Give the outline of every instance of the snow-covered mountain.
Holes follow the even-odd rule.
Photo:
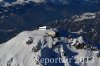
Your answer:
[[[73,32],[76,32],[81,30],[86,34],[83,34],[89,40],[93,43],[100,43],[100,39],[97,37],[100,37],[100,31],[98,26],[100,25],[100,21],[99,23],[100,18],[100,16],[99,18],[100,13],[98,13],[100,10],[100,5],[85,4],[81,5],[83,4],[77,5],[69,5],[65,6],[67,5],[61,6],[55,6],[51,4],[39,4],[32,2],[28,3],[23,4],[25,5],[21,4],[17,4],[13,6],[5,7],[0,7],[0,43],[4,42],[15,36],[17,34],[22,31],[35,29],[36,28],[40,26],[42,26],[47,23],[50,22],[50,24],[53,24],[49,27],[53,27],[52,26],[55,25],[54,27],[63,27]],[[12,5],[6,2],[6,5]],[[52,22],[56,20],[59,22]],[[63,19],[67,19],[67,21],[65,20]],[[57,23],[58,26],[56,26]],[[74,29],[73,27],[74,25]],[[60,21],[61,20],[63,21]]]
[[[96,17],[96,13],[85,13],[81,15],[80,16],[76,15],[73,17],[71,17],[75,20],[73,21],[80,21],[87,20],[91,19],[89,20],[97,18]]]
[[[26,31],[22,32],[15,37],[8,41],[0,45],[0,66],[98,66],[100,65],[99,61],[100,63],[100,58],[99,58],[100,56],[99,49],[96,48],[86,42],[82,36],[77,37],[75,38],[76,37],[71,37],[70,33],[69,36],[60,36],[60,34],[58,30],[49,29],[47,30],[42,30]],[[58,57],[59,58],[61,62],[58,61],[54,62],[53,59],[56,59],[56,61]],[[65,34],[67,34],[66,32]],[[48,62],[47,60],[48,58]],[[55,36],[52,36],[53,35]],[[44,59],[46,60],[43,60]]]
[[[0,0],[1,3],[6,3],[7,2],[11,4],[13,3],[14,4],[18,4],[27,3],[31,1],[31,2],[40,3],[52,3],[57,5],[61,5],[59,4],[64,5],[73,4],[76,3],[77,4],[84,3],[82,4],[87,3],[96,3],[96,4],[100,3],[100,1],[98,0]]]
[[[85,12],[87,13],[83,13],[80,15],[75,15],[70,18],[68,18],[61,20],[54,20],[53,22],[47,23],[47,25],[53,28],[56,27],[64,29],[67,29],[69,31],[81,34],[83,36],[93,44],[100,44],[99,42],[100,38],[99,40],[100,34],[99,35],[100,31],[100,30],[98,26],[100,26],[99,23],[100,25],[100,20],[99,22],[100,18],[100,15],[99,17],[100,13],[100,12],[93,13],[91,12]]]
[[[0,66],[100,66],[100,37],[100,11],[100,0],[0,0]],[[44,26],[42,25],[46,25],[53,28],[61,29],[66,30],[65,32],[57,30],[51,29],[46,30],[44,31],[38,30],[34,30],[40,26]],[[52,64],[53,60],[57,60],[59,57],[61,62],[56,63],[57,61],[53,63]],[[25,31],[27,30],[33,30],[35,31]],[[95,45],[99,44],[98,45],[98,46]],[[49,61],[44,61],[47,60]]]

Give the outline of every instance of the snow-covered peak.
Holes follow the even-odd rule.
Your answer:
[[[73,21],[79,21],[91,19],[95,19],[96,17],[96,13],[85,13],[81,15],[80,16],[76,15],[72,18],[76,19]]]
[[[83,44],[84,43],[85,45],[85,42],[82,36],[79,37],[74,39],[73,40],[71,45],[78,44]]]
[[[35,2],[36,3],[41,3],[46,1],[44,0],[16,0],[19,2],[31,1]]]
[[[0,0],[1,3],[3,0]]]
[[[75,39],[79,40],[80,44],[82,41],[82,43],[84,42],[82,37],[74,38],[69,38],[65,36],[66,37],[60,37],[60,36],[55,34],[55,38],[53,35],[52,37],[52,33],[54,34],[55,31],[51,29],[49,30],[39,30],[29,31],[25,31],[19,34],[15,37],[5,43],[1,44],[0,47],[0,66],[46,66],[44,65],[49,66],[72,66],[73,64],[75,65],[73,66],[78,65],[80,66],[85,64],[87,66],[95,66],[93,65],[99,66],[100,63],[99,63],[100,58],[97,57],[97,53],[99,53],[99,51],[95,51],[87,50],[83,49],[79,50],[76,48],[75,49],[75,45],[73,46],[69,44],[71,43],[68,43],[68,40],[71,40],[73,44],[73,39]],[[46,58],[50,59],[48,60],[53,59],[60,58],[62,64],[55,62],[54,63],[43,61],[43,59],[47,59]],[[85,59],[85,56],[89,62],[90,62],[94,61],[92,65],[92,63],[83,62],[84,60],[79,60],[78,61],[79,57],[83,59],[83,58]],[[74,60],[76,61],[68,61],[70,57],[72,59]],[[80,45],[79,45],[78,47],[84,47]],[[41,64],[41,60],[42,58],[42,62]],[[73,63],[70,63],[71,62]]]
[[[36,3],[41,3],[46,2],[59,3],[67,4],[68,2],[68,0],[13,0],[15,1],[8,0],[0,0],[0,2],[4,2],[2,1],[9,2],[16,2],[14,1],[20,2],[31,1],[32,1]]]
[[[9,2],[10,4],[15,3],[19,4],[17,3],[21,4],[27,2],[28,3],[30,1],[37,3],[46,3],[46,2],[55,4],[59,5],[63,4],[61,5],[66,5],[78,2],[79,3],[84,2],[88,2],[99,3],[99,1],[95,0],[0,0],[0,2]]]
[[[43,0],[0,0],[0,4],[1,2],[0,6],[1,5],[6,7],[10,5],[10,6],[13,5],[20,4],[29,3],[30,1],[33,2],[38,3],[36,4],[41,3],[45,3],[47,1]],[[8,5],[7,6],[7,4],[8,4]]]

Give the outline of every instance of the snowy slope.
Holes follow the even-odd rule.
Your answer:
[[[7,42],[0,45],[0,66],[95,66],[99,66],[100,58],[97,57],[97,55],[98,51],[93,51],[88,49],[90,48],[82,49],[76,49],[74,46],[78,44],[79,43],[80,44],[86,44],[86,43],[83,38],[83,37],[80,36],[80,37],[68,39],[67,37],[54,37],[56,38],[47,35],[47,32],[50,32],[54,30],[49,30],[43,31],[35,30],[33,31],[25,31],[19,34],[15,37]],[[39,59],[41,59],[42,58],[61,58],[62,64],[58,63],[49,63],[46,65],[44,64],[46,63],[41,63]],[[87,61],[81,62],[84,60],[79,60],[79,58],[85,58],[90,57],[87,59],[90,63],[85,62]],[[68,60],[68,58],[72,58],[73,59],[71,63]],[[94,61],[92,64],[91,62],[94,60]],[[77,44],[77,40],[78,42]]]

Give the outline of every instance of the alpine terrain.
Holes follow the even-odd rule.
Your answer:
[[[0,0],[0,66],[100,66],[100,0]]]

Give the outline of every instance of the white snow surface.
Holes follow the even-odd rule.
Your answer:
[[[80,50],[76,49],[68,43],[68,39],[67,41],[66,37],[53,38],[53,37],[47,35],[47,31],[48,32],[53,30],[49,30],[43,31],[36,30],[32,31],[26,31],[22,32],[15,37],[8,41],[0,45],[0,66],[45,66],[45,65],[40,62],[37,58],[41,59],[39,58],[43,57],[41,58],[51,58],[52,55],[59,58],[63,58],[62,59],[63,65],[54,65],[58,63],[53,64],[51,63],[46,66],[76,66],[76,65],[81,66],[99,66],[100,64],[100,58],[99,58],[96,56],[97,52],[95,51],[86,50],[82,49]],[[94,57],[94,61],[92,64],[90,61],[90,63],[79,61],[78,61],[81,57],[83,58],[88,57],[92,59],[87,61],[89,61],[93,60]],[[69,64],[68,59],[72,54],[73,56],[74,61],[75,59],[75,63],[70,63]],[[30,40],[29,37],[31,37],[33,42],[28,45],[28,44],[25,43],[29,40]],[[35,47],[38,46],[38,51],[36,52],[33,51],[33,47]],[[79,42],[83,42],[83,41],[82,37],[80,37],[75,39],[80,39],[79,40]],[[60,44],[58,46],[54,46],[58,43]],[[64,58],[66,58],[66,62],[63,62],[64,60]],[[63,54],[66,53],[66,55]],[[75,52],[76,54],[76,55],[74,54]],[[72,43],[74,42],[73,40]],[[72,38],[74,39],[76,38]]]

